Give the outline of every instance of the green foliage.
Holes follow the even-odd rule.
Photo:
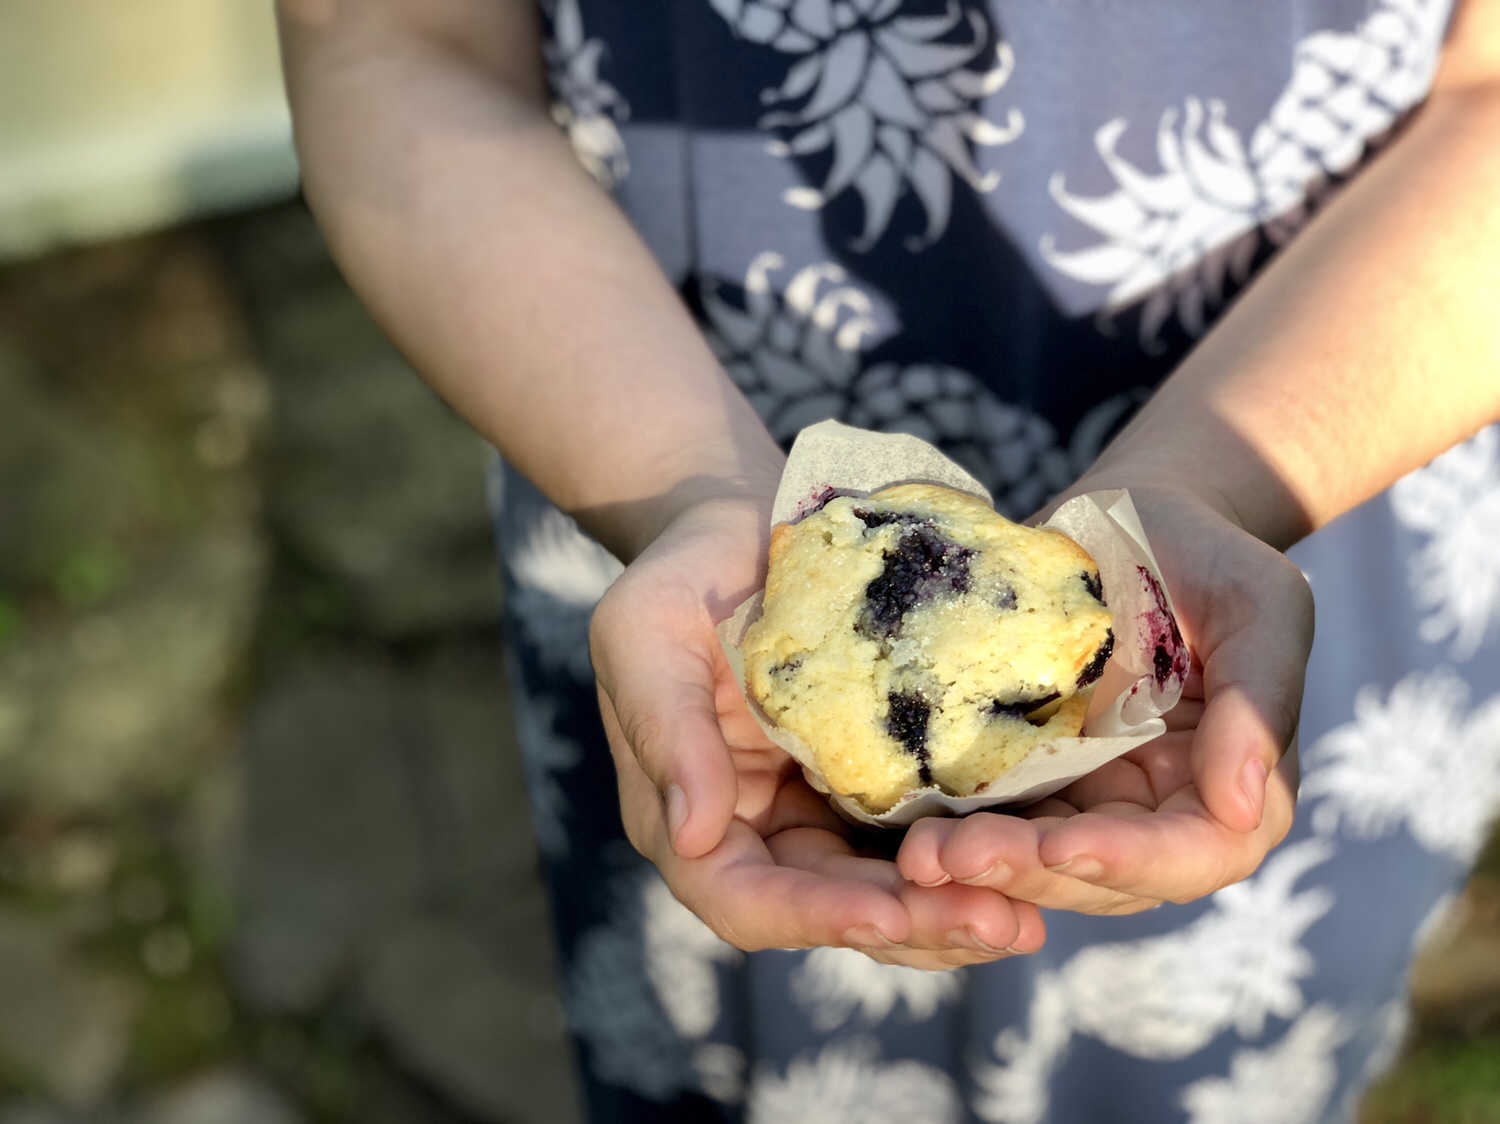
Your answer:
[[[98,543],[73,551],[65,557],[54,574],[54,589],[60,599],[71,607],[85,607],[99,602],[124,585],[129,576],[129,564],[119,550],[109,543]]]
[[[1399,1067],[1374,1087],[1366,1100],[1360,1124],[1500,1124],[1500,1038],[1490,1037],[1464,1041],[1437,1040],[1425,1043],[1412,1052]]]

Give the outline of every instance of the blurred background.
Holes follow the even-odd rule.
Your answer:
[[[499,588],[485,506],[483,446],[406,369],[343,286],[299,201],[269,0],[3,0],[0,4],[0,1120],[7,1124],[209,1124],[563,1122],[573,1118],[570,1073],[510,725],[497,631]]]
[[[577,1117],[510,721],[498,635],[499,589],[484,501],[485,449],[405,368],[340,280],[298,195],[269,0],[0,0],[0,1124],[566,1124]],[[1366,1103],[1366,1124],[1500,1121],[1500,846],[1493,841],[1451,923],[1435,936],[1412,976],[1416,1018],[1405,1060]]]

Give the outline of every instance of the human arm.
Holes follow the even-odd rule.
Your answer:
[[[536,5],[520,0],[278,0],[283,52],[306,198],[351,285],[420,374],[522,473],[622,558],[638,555],[695,488],[752,492],[779,473],[781,454],[713,358],[666,278],[615,207],[582,170],[547,112]]]
[[[1072,491],[1130,486],[1179,601],[1202,672],[1174,721],[1179,729],[1038,808],[1031,822],[989,817],[913,831],[901,863],[908,876],[931,882],[950,876],[1058,907],[1119,911],[1195,897],[1248,874],[1289,827],[1296,770],[1277,761],[1294,735],[1312,616],[1299,576],[1256,540],[1284,548],[1500,416],[1500,337],[1493,320],[1500,303],[1500,4],[1471,0],[1459,13],[1431,97],[1408,126],[1257,279]],[[1048,871],[1082,855],[1098,861],[1096,875]]]
[[[282,0],[278,6],[305,190],[337,260],[368,307],[421,374],[525,475],[630,566],[594,615],[593,650],[603,713],[620,776],[622,809],[631,841],[660,867],[674,891],[724,936],[742,947],[861,944],[886,957],[947,965],[996,955],[963,940],[1029,949],[1041,944],[1037,911],[964,887],[933,894],[904,884],[891,863],[855,855],[846,829],[751,722],[724,664],[712,626],[763,580],[769,505],[782,454],[711,354],[668,280],[610,200],[581,170],[546,110],[534,3],[524,0]]]

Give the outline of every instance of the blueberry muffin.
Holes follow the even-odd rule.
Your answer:
[[[1095,563],[1079,545],[1060,533],[1012,524],[975,497],[929,485],[901,485],[864,498],[837,497],[798,523],[774,528],[763,613],[743,642],[747,691],[775,724],[805,741],[828,785],[878,815],[915,789],[934,786],[954,795],[971,796],[1043,742],[1080,734],[1090,692],[1112,650],[1111,620]]]

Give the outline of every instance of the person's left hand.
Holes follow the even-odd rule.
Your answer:
[[[1247,534],[1187,489],[1157,488],[1132,492],[1173,599],[1184,636],[1194,654],[1194,669],[1180,704],[1166,716],[1168,732],[1017,814],[976,813],[962,819],[925,819],[911,827],[897,857],[902,875],[921,886],[960,884],[990,888],[1042,907],[1092,913],[1129,913],[1170,901],[1192,901],[1250,875],[1291,827],[1297,781],[1295,733],[1312,630],[1312,603],[1304,578],[1284,556]]]
[[[769,494],[758,499],[711,497],[684,508],[606,593],[591,621],[591,648],[604,724],[617,769],[622,820],[632,845],[657,866],[672,892],[722,938],[741,949],[851,946],[882,962],[936,970],[971,965],[1038,950],[1046,936],[1039,910],[986,890],[957,885],[923,888],[902,879],[882,839],[877,854],[869,833],[853,830],[805,780],[797,762],[770,741],[751,715],[714,630],[719,620],[764,580]]]

